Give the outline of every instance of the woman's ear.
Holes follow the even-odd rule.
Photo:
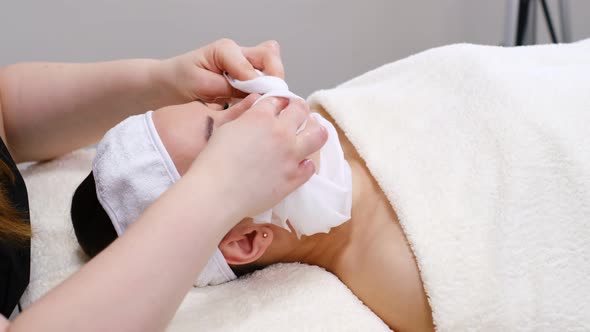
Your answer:
[[[254,224],[252,221],[247,223],[240,223],[230,230],[221,242],[219,248],[228,263],[232,265],[241,265],[250,263],[259,259],[267,250],[273,239],[273,231],[268,225],[262,224]]]

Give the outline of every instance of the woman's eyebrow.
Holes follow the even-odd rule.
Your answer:
[[[205,138],[206,141],[210,141],[209,140],[212,134],[214,124],[214,120],[211,116],[207,116],[207,121],[206,125]]]

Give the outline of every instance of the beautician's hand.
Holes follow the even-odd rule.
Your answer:
[[[207,146],[197,158],[187,173],[205,174],[216,182],[208,186],[213,190],[223,190],[222,197],[227,197],[228,208],[237,208],[236,217],[242,218],[255,215],[275,205],[288,194],[307,181],[315,172],[314,164],[305,158],[321,148],[327,140],[328,134],[323,126],[310,126],[296,136],[297,129],[309,117],[310,111],[303,101],[293,101],[287,105],[287,100],[280,98],[267,98],[253,107],[243,111],[244,113],[235,120],[222,125],[216,129]]]
[[[206,102],[222,104],[229,101],[233,97],[244,97],[245,94],[232,88],[223,76],[223,72],[227,72],[233,77],[240,80],[247,80],[257,77],[255,68],[267,74],[284,78],[284,72],[280,55],[279,44],[275,41],[268,41],[254,47],[241,47],[231,40],[227,39],[222,39],[204,47],[163,61],[163,70],[162,74],[167,85],[177,94],[178,103],[184,103],[200,99]]]

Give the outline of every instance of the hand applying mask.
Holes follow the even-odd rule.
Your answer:
[[[349,220],[351,216],[352,200],[352,177],[350,167],[345,159],[336,130],[333,125],[318,114],[312,114],[314,124],[324,126],[328,133],[328,140],[320,151],[320,160],[316,167],[316,172],[311,179],[280,202],[271,209],[253,217],[255,223],[271,223],[289,230],[288,221],[299,237],[303,235],[310,235],[322,232],[327,233],[331,229]],[[298,102],[303,99],[290,91],[287,84],[279,77],[266,76],[258,71],[258,77],[245,81],[241,81],[232,77],[231,74],[225,74],[227,81],[235,88],[248,93],[257,93],[262,95],[257,102],[271,96],[288,98],[292,102]],[[297,134],[306,127],[306,123],[297,129]]]
[[[270,75],[282,78],[284,74],[283,66],[281,62],[279,44],[275,41],[268,41],[253,47],[241,47],[231,40],[227,39],[222,39],[204,47],[163,61],[159,74],[160,79],[168,89],[162,91],[174,91],[174,105],[199,100],[209,103],[223,104],[230,101],[234,98],[244,98],[247,94],[230,86],[222,74],[226,72],[233,77],[243,80],[249,80],[255,78],[258,70]]]

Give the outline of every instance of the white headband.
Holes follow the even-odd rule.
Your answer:
[[[151,111],[145,114],[133,116],[128,118],[110,130],[99,143],[93,165],[93,171],[96,187],[97,198],[108,215],[117,233],[121,235],[148,207],[180,178],[179,174],[171,158],[165,148],[155,128]],[[200,287],[220,284],[237,278],[222,255],[218,247],[195,282],[195,286]]]

